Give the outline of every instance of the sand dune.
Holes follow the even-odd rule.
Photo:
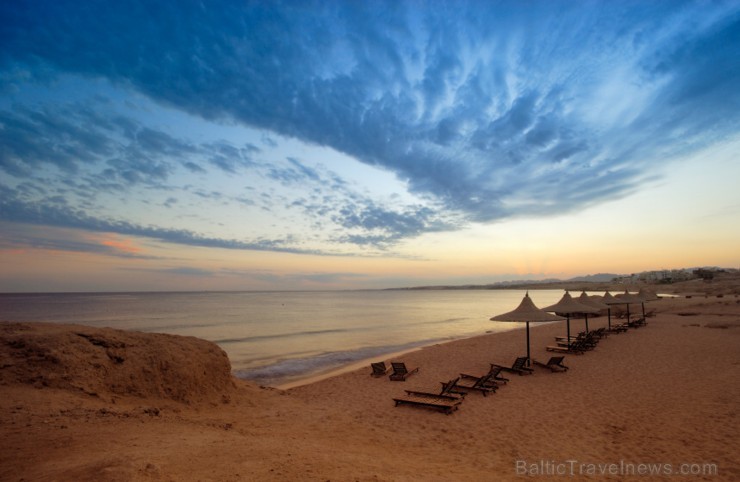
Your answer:
[[[5,449],[0,454],[0,480],[513,480],[539,474],[553,480],[573,480],[570,474],[596,480],[654,480],[656,476],[639,475],[639,470],[673,471],[697,472],[684,480],[736,480],[740,479],[738,403],[740,392],[740,300],[733,296],[662,300],[650,305],[658,311],[646,327],[607,337],[596,349],[581,356],[566,356],[567,373],[553,373],[537,367],[532,376],[509,375],[511,381],[488,398],[472,392],[452,416],[407,406],[395,407],[391,399],[407,389],[438,390],[441,382],[462,373],[483,374],[492,362],[508,364],[526,351],[523,330],[483,336],[429,347],[403,356],[403,362],[421,369],[404,383],[370,377],[366,368],[288,390],[265,389],[230,378],[228,362],[220,348],[203,340],[165,335],[144,334],[69,325],[0,324],[0,423]],[[566,330],[561,322],[532,329],[533,357],[545,361],[551,354],[543,349]],[[605,317],[589,320],[592,329],[606,325]],[[582,330],[583,320],[573,320],[572,330]]]

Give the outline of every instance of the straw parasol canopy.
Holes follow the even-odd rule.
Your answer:
[[[642,287],[641,287],[638,293],[639,296],[643,298],[643,301],[652,301],[659,300],[660,298],[656,293],[646,288]]]
[[[645,318],[645,302],[658,300],[660,299],[657,294],[652,291],[647,289],[648,288],[641,287],[637,295],[641,297],[642,301],[641,303],[643,319]]]
[[[615,298],[623,303],[628,303],[633,304],[638,303],[643,301],[642,297],[635,293],[631,293],[626,289],[625,292],[621,294],[616,295]]]
[[[630,323],[630,312],[629,305],[632,304],[642,303],[644,299],[636,294],[629,293],[626,289],[623,294],[616,295],[615,299],[619,301],[622,304],[626,304],[627,308],[627,322]]]
[[[580,314],[595,313],[599,311],[598,309],[580,303],[572,298],[568,291],[566,291],[562,298],[556,303],[547,307],[543,308],[544,311],[565,314],[567,323],[567,338],[569,344],[570,342],[570,330],[569,319],[571,314]]]
[[[528,366],[530,361],[530,345],[529,322],[546,322],[563,320],[564,318],[549,313],[536,307],[536,306],[529,296],[527,292],[520,304],[515,310],[489,318],[492,321],[515,322],[526,322],[527,346],[527,354]]]
[[[618,300],[613,296],[608,292],[610,291],[606,291],[604,295],[601,298],[601,302],[607,305],[618,304],[622,302]]]
[[[622,302],[610,294],[607,290],[601,298],[601,302],[606,305],[607,305],[608,309],[608,328],[611,332],[611,325],[610,321],[611,317],[611,305],[618,304],[622,304]]]
[[[592,295],[588,297],[591,302],[591,306],[593,306],[601,310],[601,311],[605,310],[609,308],[609,305],[604,302],[603,300],[603,296],[601,295]]]
[[[584,290],[577,300],[581,304],[595,308],[600,312],[601,310],[610,308],[608,306],[597,299],[588,296]],[[589,332],[588,323],[588,314],[584,313],[585,318],[585,322],[586,332]]]

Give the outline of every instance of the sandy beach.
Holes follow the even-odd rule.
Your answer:
[[[525,480],[535,477],[550,480],[740,480],[740,462],[736,448],[740,439],[740,299],[735,292],[704,294],[651,302],[647,326],[609,336],[584,355],[565,355],[566,374],[535,367],[533,376],[506,375],[511,380],[489,396],[469,392],[459,410],[450,415],[411,406],[395,407],[392,399],[408,390],[439,391],[440,383],[463,373],[484,375],[492,363],[509,365],[526,351],[524,330],[486,335],[429,347],[394,358],[420,370],[402,383],[369,376],[370,366],[286,390],[259,387],[231,377],[226,355],[216,345],[193,338],[119,331],[78,326],[3,322],[0,326],[0,429],[4,450],[0,452],[0,480],[213,480],[360,480]],[[545,362],[552,354],[544,349],[565,332],[565,321],[531,329],[532,357]],[[591,329],[607,326],[606,316],[588,320]],[[571,331],[583,331],[583,320],[571,320]]]

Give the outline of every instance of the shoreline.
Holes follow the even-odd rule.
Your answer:
[[[369,367],[372,362],[377,361],[381,357],[375,357],[360,360],[338,368],[331,369],[325,372],[314,374],[304,378],[276,385],[269,386],[278,390],[287,390],[323,381],[324,380],[340,376],[344,374],[360,370],[364,367]],[[432,345],[426,345],[406,350],[404,350],[383,355],[381,356],[385,359],[401,357],[405,355],[422,349],[426,346],[434,346]]]
[[[489,331],[475,335],[436,341],[432,343],[422,345],[412,348],[389,353],[370,358],[366,358],[351,363],[345,366],[310,375],[304,379],[296,380],[276,385],[269,385],[270,388],[274,388],[280,390],[286,390],[319,382],[328,379],[356,371],[363,370],[369,371],[371,363],[379,361],[390,361],[418,351],[424,350],[432,347],[464,340],[469,340],[474,338],[512,331],[524,330],[526,328],[522,322],[522,326],[514,326],[505,330],[495,331]],[[247,378],[242,380],[249,381]]]
[[[476,338],[514,331],[524,330],[525,326],[522,321],[521,326],[513,326],[504,330],[494,331],[489,331],[475,335],[436,341],[432,343],[420,345],[414,348],[389,353],[370,358],[366,358],[351,363],[345,366],[331,369],[325,372],[320,372],[301,379],[275,385],[267,385],[271,388],[282,390],[288,390],[302,386],[308,385],[356,371],[364,370],[369,372],[371,363],[381,361],[389,362],[397,358],[433,347]],[[558,322],[547,322],[549,323],[535,324],[529,328],[532,330],[548,324]],[[241,379],[250,382],[257,383],[248,379]]]

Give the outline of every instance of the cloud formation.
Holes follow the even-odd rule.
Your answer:
[[[0,212],[5,220],[46,223],[140,235],[181,243],[234,248],[321,252],[295,243],[299,233],[246,241],[166,226],[152,227],[107,215],[81,200],[99,190],[129,192],[136,186],[175,191],[175,178],[185,172],[195,176],[255,176],[283,186],[311,186],[290,197],[269,188],[233,195],[225,202],[300,213],[318,232],[330,226],[338,231],[323,238],[325,242],[387,249],[402,240],[428,232],[454,229],[468,222],[489,222],[512,217],[563,213],[627,195],[652,177],[658,164],[737,134],[740,120],[740,7],[735,3],[660,2],[496,4],[473,2],[212,2],[99,2],[6,2],[0,9],[5,24],[0,37],[0,92],[11,96],[25,83],[53,86],[63,75],[105,80],[118,89],[146,96],[153,102],[206,120],[243,125],[264,132],[261,144],[179,137],[124,116],[106,117],[102,104],[15,104],[0,111],[0,171],[16,180]],[[296,158],[268,159],[264,150],[278,147],[278,136],[332,149],[395,174],[424,203],[389,206],[349,186],[342,177]],[[41,179],[51,167],[67,176],[67,184],[53,192],[36,182],[23,187],[22,180]],[[171,208],[180,203],[176,192],[161,202]],[[69,206],[70,191],[78,192],[79,201]]]
[[[327,254],[310,250],[290,247],[285,240],[273,239],[257,239],[250,241],[227,239],[220,237],[207,237],[189,230],[164,228],[156,226],[147,226],[120,220],[89,216],[84,212],[68,206],[62,198],[45,199],[43,203],[27,202],[19,198],[16,192],[8,189],[1,189],[2,198],[0,202],[0,220],[13,223],[21,223],[80,229],[98,232],[109,232],[132,236],[145,237],[171,243],[193,246],[228,249],[285,252],[303,254]],[[37,242],[29,245],[41,247]],[[98,245],[93,251],[101,251]],[[79,250],[72,247],[64,250]]]

